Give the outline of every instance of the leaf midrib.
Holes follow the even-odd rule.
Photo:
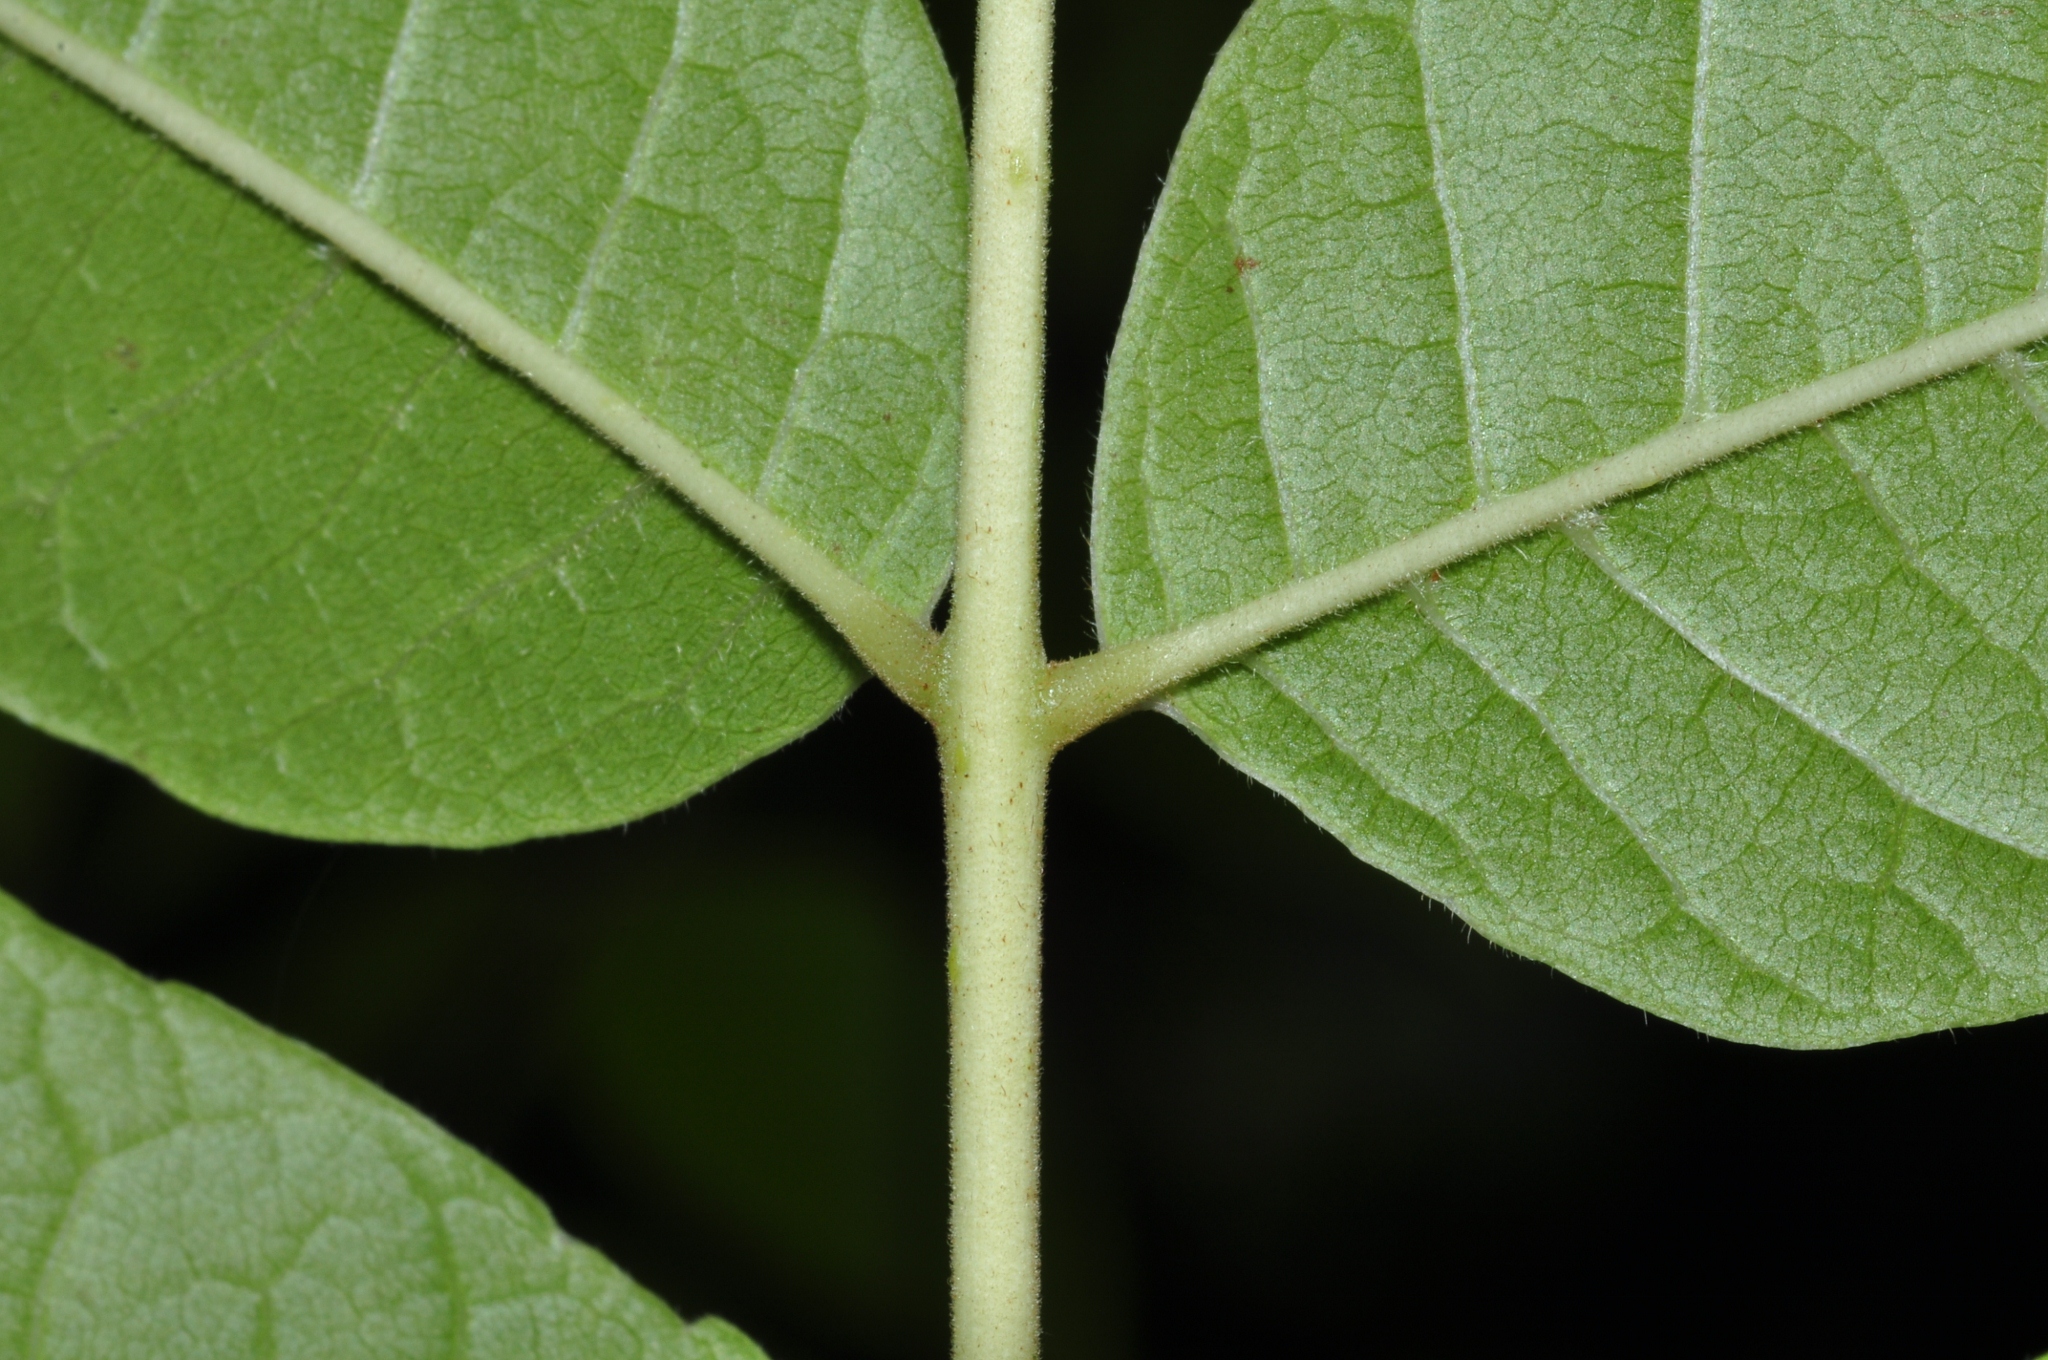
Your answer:
[[[1910,790],[1849,735],[1763,683],[1656,604],[1599,549],[1589,533],[1566,526],[1559,533],[1626,596],[1736,684],[1788,714],[1806,731],[1842,752],[1879,781],[1900,802],[1970,834],[1996,842],[2039,863],[2048,857],[2004,830],[1935,804]],[[1465,393],[1466,439],[1477,487],[1475,507],[1486,503],[1486,468],[1477,419],[1477,375],[1471,359],[1469,291],[1460,263],[1456,222],[1445,179],[1445,164],[1430,89],[1428,62],[1419,16],[1409,34],[1425,106],[1440,227],[1450,263],[1458,324],[1457,344]],[[1581,767],[1537,703],[1516,691],[1410,588],[1419,615],[1438,636],[1471,660],[1503,696],[1528,711],[1574,778],[1627,830],[1669,884],[1678,908],[1720,938],[1720,932],[1689,908],[1683,884],[1655,853],[1645,836]],[[1698,405],[1703,311],[1698,292],[1703,142],[1700,129],[1713,0],[1700,0],[1696,83],[1689,157],[1693,192],[1687,203],[1688,224],[1685,409]],[[1899,548],[1908,569],[1920,575],[1969,622],[1983,644],[2014,658],[2035,678],[2048,685],[2048,671],[2019,650],[2000,642],[1981,618],[1921,558],[1859,466],[1842,447],[1830,421],[1819,428]],[[1265,402],[1261,400],[1260,436],[1296,580],[1303,576],[1286,526],[1288,484],[1266,433]],[[1263,392],[1266,346],[1259,341],[1259,315],[1251,300],[1251,280],[1245,280],[1245,307]],[[1834,1009],[1743,951],[1729,947],[1738,957],[1832,1013]],[[1253,671],[1320,727],[1322,719],[1256,665]],[[1168,600],[1173,594],[1163,563],[1149,544],[1147,551]],[[2032,419],[2048,428],[2033,402],[2022,400]],[[1924,266],[1916,252],[1924,308]],[[2010,374],[2000,371],[2005,381],[2019,391]],[[1232,234],[1242,240],[1233,215]],[[1984,971],[1973,948],[1969,957]]]
[[[930,708],[933,633],[835,560],[829,552],[714,468],[698,453],[566,351],[544,340],[392,230],[290,168],[132,65],[98,48],[20,0],[0,0],[0,34],[112,103],[248,193],[331,241],[401,294],[470,337],[474,343],[679,493],[693,508],[783,578],[830,621],[883,681],[920,712]],[[403,33],[392,59],[403,55]]]
[[[742,491],[562,350],[549,345],[373,221],[279,164],[127,65],[84,43],[17,0],[0,0],[0,31],[33,50],[261,197],[339,243],[422,305],[454,324],[677,489],[714,523],[739,540],[824,612],[891,686],[922,709],[928,702],[932,634],[875,593],[752,496]],[[1201,663],[1203,669],[1336,608],[1345,608],[1386,587],[1381,585],[1272,625]],[[1115,711],[1163,684],[1193,673],[1182,665],[1173,676],[1140,678],[1127,698],[1087,696]],[[1446,233],[1453,232],[1434,118],[1429,123],[1437,197]],[[1074,671],[1066,692],[1055,687],[1054,714],[1083,708]],[[380,116],[406,45],[403,23],[380,96]],[[1697,363],[1697,311],[1688,305],[1688,368]],[[1479,460],[1474,390],[1466,406],[1468,442]],[[1711,0],[1703,0],[1699,13],[1702,64],[1711,27]],[[1688,293],[1697,290],[1696,241],[1689,240]],[[1284,613],[1284,589],[1253,604]],[[1469,376],[1469,339],[1461,319],[1461,364]],[[1462,319],[1470,310],[1466,287],[1454,286]],[[373,168],[374,145],[366,147],[363,170]],[[1419,539],[1452,525],[1447,521],[1414,537]],[[1475,481],[1485,476],[1483,461],[1474,461]],[[1091,681],[1115,668],[1097,664]],[[630,157],[621,192],[630,193]],[[1084,713],[1089,725],[1110,713]],[[543,358],[553,381],[532,362]],[[1418,42],[1418,74],[1427,80]],[[659,105],[659,81],[647,114]],[[1689,469],[1658,472],[1657,481]],[[1445,562],[1475,549],[1461,548]]]
[[[1487,463],[1481,442],[1477,417],[1477,373],[1470,348],[1470,294],[1460,266],[1460,243],[1454,210],[1446,182],[1446,164],[1440,122],[1434,110],[1434,96],[1423,32],[1431,6],[1425,0],[1417,7],[1405,34],[1414,61],[1425,114],[1425,127],[1432,154],[1432,186],[1438,207],[1438,226],[1452,275],[1452,293],[1458,316],[1458,359],[1460,363],[1460,378],[1464,384],[1464,439],[1475,477],[1475,502],[1465,513],[1476,512],[1487,505]],[[1712,37],[1712,0],[1700,0],[1696,9],[1696,56],[1694,60],[1694,91],[1692,95],[1692,122],[1688,131],[1688,175],[1690,179],[1690,193],[1686,207],[1686,313],[1683,330],[1686,334],[1686,376],[1679,400],[1682,409],[1691,412],[1700,404],[1700,379],[1704,362],[1702,343],[1704,311],[1700,297],[1700,267],[1702,263],[1702,202],[1706,177],[1706,145],[1704,129]],[[1260,435],[1265,446],[1264,455],[1282,526],[1282,537],[1292,569],[1292,586],[1303,584],[1303,570],[1292,548],[1292,530],[1288,513],[1288,483],[1268,432],[1268,404],[1263,394],[1260,403]],[[2044,668],[1999,640],[1976,613],[1961,602],[1950,584],[1941,580],[1909,551],[1907,555],[1935,590],[1954,604],[1981,640],[2011,656],[2039,680],[2044,677]],[[1260,341],[1260,313],[1253,303],[1253,281],[1247,278],[1243,284],[1243,301],[1255,356],[1255,370],[1262,394],[1266,388],[1266,358],[1269,348]],[[1840,746],[1867,768],[1871,768],[1891,787],[1896,787],[1896,782],[1878,770],[1870,756],[1843,745],[1844,737],[1794,709],[1788,709],[1809,729]],[[1243,255],[1243,239],[1237,206],[1245,189],[1243,178],[1239,178],[1227,211],[1231,231]],[[1930,811],[1979,834],[1990,834],[1996,839],[2038,859],[2038,853],[2015,844],[1996,832],[1980,832],[1962,819],[1929,807]],[[1857,475],[1865,495],[1871,497],[1876,511],[1888,528],[1897,528],[1893,518],[1876,496],[1876,487]],[[1111,669],[1098,663],[1098,657],[1087,657],[1077,668],[1077,672],[1094,672],[1084,680],[1092,680]],[[1927,296],[1925,292],[1925,265],[1919,256],[1919,245],[1915,239],[1915,261],[1919,266],[1921,315],[1927,315]],[[1152,546],[1147,543],[1147,553],[1153,562],[1161,590],[1171,597],[1171,592]],[[1199,621],[1174,629],[1170,634],[1195,633],[1211,621]],[[1121,649],[1135,651],[1160,642],[1157,637],[1125,644]],[[2029,400],[2025,405],[2036,420],[2048,428],[2048,420],[2042,420],[2040,413]],[[1613,563],[1602,563],[1602,568],[1611,578],[1617,574]],[[1228,612],[1251,612],[1260,601]],[[1698,649],[1698,644],[1685,630],[1678,632]],[[1861,472],[1850,459],[1846,459],[1852,474]],[[1783,699],[1768,693],[1780,707],[1787,707]],[[1174,609],[1174,618],[1183,619],[1182,610]],[[1175,267],[1186,271],[1186,262],[1178,262]],[[1275,629],[1267,637],[1289,630]],[[1186,669],[1179,674],[1197,674]],[[2002,375],[2011,382],[2009,372]],[[1575,538],[1575,547],[1583,547]],[[1180,164],[1176,163],[1176,172],[1180,172]],[[2048,233],[2048,225],[2044,225],[2044,233]],[[1309,624],[1309,618],[1299,622]],[[1431,529],[1418,533],[1432,533]],[[1150,532],[1146,539],[1154,539]],[[1376,553],[1390,550],[1381,548]]]

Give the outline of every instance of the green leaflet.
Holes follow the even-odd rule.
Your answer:
[[[688,1327],[592,1251],[565,1238],[533,1198],[471,1149],[326,1059],[183,987],[153,985],[0,896],[0,1197],[0,1357],[94,1360],[217,1360],[253,1356],[375,1357],[379,1360],[599,1360],[760,1360],[758,1348],[715,1318]]]
[[[2015,302],[2040,281],[2048,112],[2048,7],[1789,6],[1761,1],[1515,6],[1267,0],[1253,10],[1210,78],[1149,239],[1113,366],[1097,483],[1095,588],[1106,642],[1196,619],[1699,415],[1740,405]],[[1638,1005],[1720,1035],[1795,1047],[1845,1044],[2048,1009],[2048,434],[2048,391],[2015,359],[1912,391],[1350,612],[1180,691],[1172,707],[1230,760],[1287,795],[1361,854],[1442,899],[1487,935]]]
[[[479,845],[613,823],[668,805],[816,725],[846,696],[858,668],[776,581],[572,420],[345,261],[10,48],[0,51],[0,702],[48,729],[125,759],[208,811],[298,835]],[[897,606],[927,612],[948,570],[964,261],[965,163],[951,85],[916,0],[626,0],[533,6],[419,0],[345,6],[194,0],[47,3],[42,8],[396,231],[529,328],[578,359]]]

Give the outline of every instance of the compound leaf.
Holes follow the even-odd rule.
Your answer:
[[[379,1360],[761,1360],[758,1348],[715,1318],[687,1326],[590,1249],[566,1239],[539,1204],[497,1168],[422,1117],[318,1055],[188,988],[151,984],[0,895],[0,1356],[69,1360],[240,1360],[244,1357],[375,1357]]]
[[[38,725],[126,760],[208,811],[295,835],[479,845],[617,822],[669,804],[811,728],[844,700],[859,668],[769,573],[562,411],[337,254],[11,47],[0,50],[0,702]],[[893,605],[926,614],[948,571],[964,266],[964,156],[951,84],[917,0],[601,0],[549,5],[388,0],[339,8],[306,0],[44,0],[34,8],[173,91],[337,200],[352,204],[599,377]]]
[[[1148,240],[1113,366],[1097,481],[1095,590],[1106,642],[1190,622],[1689,420],[1728,410],[2016,303],[2040,283],[2048,102],[2048,7],[1637,3],[1455,4],[1261,0],[1211,74]],[[1488,936],[1640,1006],[1717,1034],[1792,1047],[1841,1045],[2048,1010],[2048,390],[2019,355],[1889,399],[1450,571],[1296,635],[1178,692],[1171,708],[1230,760],[1286,795],[1366,858],[1442,899]]]

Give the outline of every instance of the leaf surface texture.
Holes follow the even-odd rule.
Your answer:
[[[1113,364],[1097,478],[1095,591],[1106,643],[1190,622],[1693,419],[1732,409],[2020,301],[2040,282],[2048,153],[2048,13],[2038,4],[1954,11],[1886,4],[1408,4],[1262,0],[1211,74],[1149,237]],[[1179,691],[1172,709],[1231,761],[1285,794],[1362,855],[1450,905],[1489,937],[1662,1015],[1726,1036],[1825,1047],[2048,1009],[2048,433],[2048,392],[2017,356],[1892,398],[1350,611]]]
[[[731,1326],[711,1318],[689,1327],[591,1250],[564,1237],[538,1203],[497,1168],[423,1118],[322,1057],[188,988],[151,984],[0,896],[0,1177],[0,1356],[61,1360],[238,1360],[242,1357],[355,1357],[409,1360],[761,1360],[761,1352]]]
[[[209,811],[299,835],[476,845],[613,823],[671,804],[824,719],[857,681],[858,667],[778,582],[580,425],[351,264],[20,54],[0,45],[0,703],[45,727],[123,758]],[[247,4],[216,0],[50,1],[40,8],[386,226],[620,392],[895,605],[925,614],[948,570],[964,265],[964,156],[951,84],[916,0],[610,0],[529,7],[508,0]]]

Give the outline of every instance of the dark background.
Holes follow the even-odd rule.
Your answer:
[[[1787,1054],[1707,1041],[1471,938],[1457,919],[1362,864],[1162,718],[1142,715],[1087,738],[1056,766],[1049,842],[1045,1172],[1046,1350],[1052,1360],[1269,1355],[1932,1355],[2019,1360],[2048,1349],[2048,1171],[2041,1156],[2048,1020],[1942,1035],[1841,1054]],[[133,774],[9,724],[0,725],[0,885],[146,972],[200,986],[361,1070],[503,1162],[550,1201],[565,1224],[686,1311],[727,1314],[784,1360],[936,1358],[945,1354],[943,888],[935,757],[922,726],[872,685],[826,728],[676,810],[623,830],[480,854],[315,845],[235,829],[180,807]],[[1243,7],[1237,0],[1103,0],[1062,14],[1052,271],[1046,555],[1049,645],[1062,656],[1088,647],[1084,538],[1092,441],[1107,356],[1145,220],[1205,67]],[[972,36],[969,0],[934,0],[934,17],[959,71]]]

